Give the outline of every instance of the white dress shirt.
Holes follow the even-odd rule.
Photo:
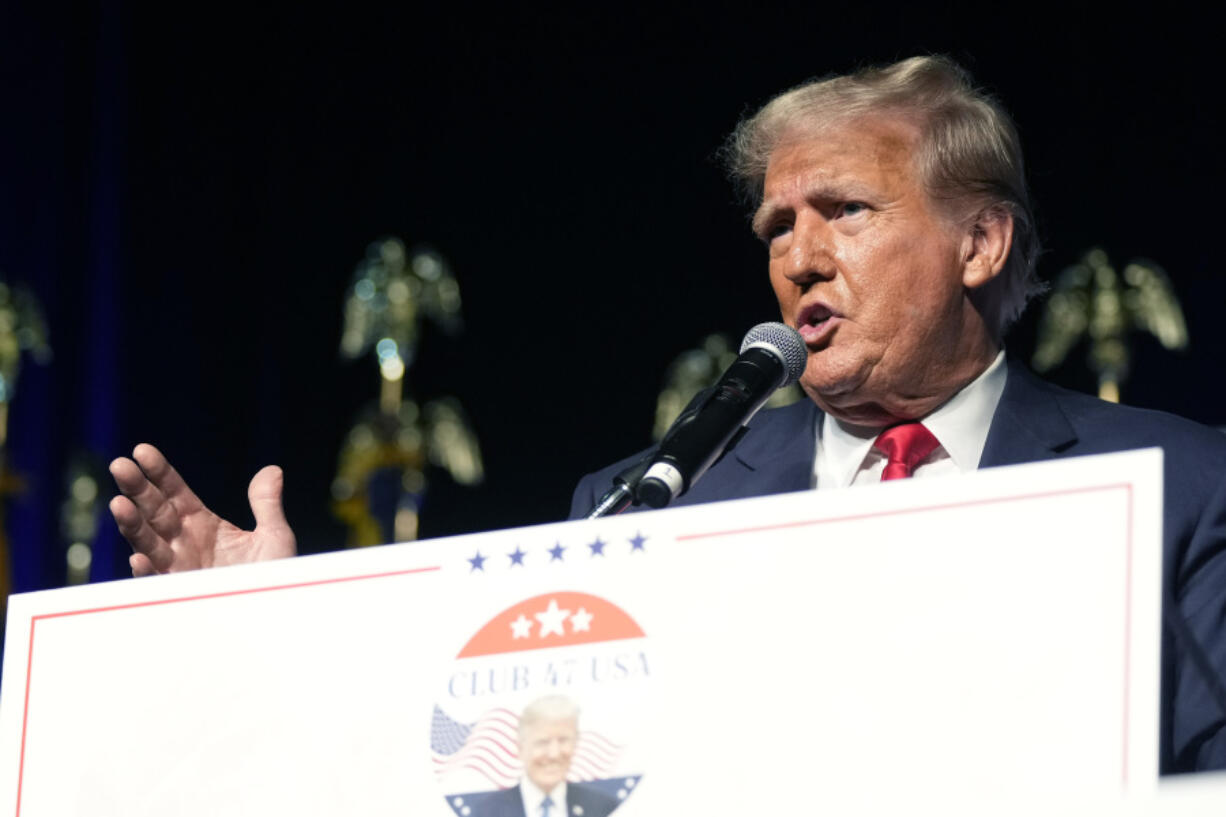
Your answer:
[[[520,787],[524,810],[524,814],[528,817],[541,817],[541,805],[547,795],[525,775],[520,782]],[[567,783],[563,781],[547,794],[552,804],[549,813],[549,817],[568,817],[566,809],[566,799]]]
[[[932,413],[922,419],[922,423],[938,440],[940,446],[914,469],[913,477],[922,478],[972,471],[977,468],[985,445],[990,424],[1003,391],[1007,374],[1003,349],[992,364],[978,377]],[[873,448],[873,443],[883,429],[860,427],[844,423],[823,412],[816,431],[817,447],[814,463],[814,487],[826,489],[878,483],[886,462],[885,456]]]

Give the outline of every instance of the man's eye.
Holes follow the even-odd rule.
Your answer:
[[[762,239],[764,242],[769,243],[776,238],[786,234],[791,231],[791,225],[787,223],[777,223],[769,227],[763,232]]]
[[[854,216],[860,214],[868,209],[867,205],[859,202],[843,202],[839,208],[839,215],[844,216]]]

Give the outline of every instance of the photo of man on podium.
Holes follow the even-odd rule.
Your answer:
[[[559,695],[551,695],[536,700],[524,707],[518,726],[518,751],[523,773],[519,784],[485,798],[473,810],[471,817],[605,817],[613,812],[619,804],[617,800],[597,790],[567,780],[579,736],[579,708],[572,699]]]

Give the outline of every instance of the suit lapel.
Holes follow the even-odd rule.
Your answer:
[[[1054,391],[1028,371],[1023,365],[1010,358],[1006,384],[992,421],[979,466],[983,468],[1029,462],[1057,457],[1078,441],[1078,436],[1061,407]]]
[[[752,475],[753,495],[803,490],[811,487],[812,467],[816,444],[816,425],[820,411],[814,402],[806,398],[788,406],[770,411],[769,423],[762,414],[750,424],[750,429],[731,454],[747,479]]]
[[[514,795],[505,797],[499,802],[499,808],[495,817],[521,817],[524,813],[523,796],[521,787],[518,783],[516,786],[508,790]]]

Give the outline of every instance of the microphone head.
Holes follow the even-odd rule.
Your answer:
[[[779,322],[764,322],[753,327],[745,336],[739,352],[743,353],[750,347],[764,348],[775,354],[783,364],[786,373],[778,388],[785,388],[796,382],[804,372],[807,359],[807,349],[801,336],[795,329]]]

